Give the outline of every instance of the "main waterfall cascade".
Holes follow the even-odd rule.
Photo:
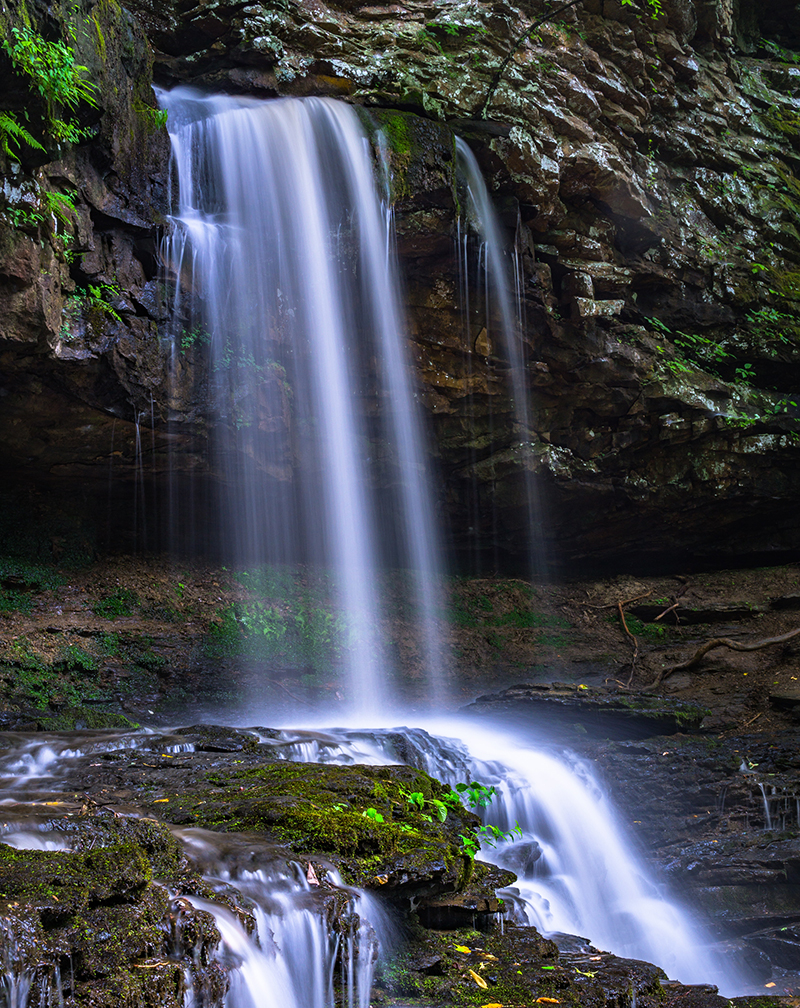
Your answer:
[[[177,280],[173,308],[176,344],[202,340],[209,344],[214,425],[212,446],[224,483],[217,534],[226,554],[239,566],[303,561],[332,573],[345,623],[346,702],[364,711],[380,709],[391,694],[389,648],[379,629],[383,616],[378,574],[387,567],[408,570],[420,636],[420,663],[430,677],[429,696],[440,701],[441,650],[436,635],[441,557],[421,427],[406,349],[387,224],[375,192],[370,149],[357,115],[349,106],[326,99],[260,101],[246,98],[208,97],[185,87],[158,94],[168,115],[179,206],[164,257]],[[370,397],[379,405],[374,417],[365,405]]]
[[[370,148],[356,112],[345,104],[317,98],[268,101],[208,96],[182,87],[158,95],[168,113],[179,205],[164,256],[175,281],[175,344],[209,343],[216,463],[227,491],[220,499],[219,541],[237,564],[303,562],[334,570],[340,605],[349,623],[348,703],[362,723],[391,698],[378,583],[387,565],[411,571],[424,666],[436,672],[441,666],[435,623],[439,592],[438,546],[421,426],[405,351],[386,217],[375,195]],[[517,918],[545,931],[578,933],[614,952],[657,962],[682,981],[717,981],[729,993],[742,987],[734,967],[720,968],[700,951],[703,941],[686,916],[660,896],[614,822],[615,816],[584,765],[464,721],[401,730],[407,742],[402,758],[449,783],[473,779],[498,790],[488,821],[515,836],[484,855],[518,873],[519,883],[505,894]],[[223,940],[217,952],[231,978],[226,1008],[332,1008],[334,961],[343,963],[346,1008],[367,1008],[374,951],[390,941],[383,911],[375,898],[337,884],[354,907],[354,932],[331,934],[310,881],[257,863],[238,864],[200,833],[185,832],[181,840],[206,866],[208,878],[240,888],[253,902],[259,930],[250,937],[224,908],[208,904]],[[281,745],[284,759],[309,762],[393,764],[402,761],[394,732],[364,728],[253,733],[260,742]],[[7,794],[28,795],[81,753],[68,742],[23,742],[0,766]],[[504,285],[488,195],[464,145],[459,145],[494,285]],[[81,742],[83,755],[140,747],[168,753],[175,740],[136,732]],[[509,305],[501,300],[500,312],[515,376],[514,395],[523,432],[529,427],[521,356]],[[19,824],[10,831],[19,846],[51,842]],[[369,396],[380,405],[375,417],[360,407]]]

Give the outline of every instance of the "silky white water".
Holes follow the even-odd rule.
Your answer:
[[[595,946],[625,957],[641,959],[661,966],[671,978],[687,983],[716,983],[725,996],[735,996],[746,989],[749,980],[731,958],[723,959],[709,948],[713,940],[701,924],[660,888],[642,859],[635,852],[619,823],[620,817],[586,762],[570,754],[534,745],[507,730],[480,727],[469,721],[440,719],[414,729],[325,731],[321,738],[325,740],[314,761],[353,763],[408,762],[450,785],[474,780],[498,792],[485,810],[478,810],[484,820],[512,836],[493,847],[484,845],[479,857],[517,873],[518,881],[505,895],[516,917],[546,934],[561,933],[584,936]],[[404,760],[396,750],[397,733],[404,735]],[[293,750],[291,759],[303,760],[303,749]]]
[[[215,463],[223,478],[216,534],[227,556],[238,566],[305,562],[330,572],[346,627],[342,632],[348,707],[366,712],[379,710],[392,695],[392,665],[382,628],[380,572],[388,566],[407,571],[431,700],[440,700],[441,648],[436,638],[434,614],[438,606],[441,554],[425,457],[424,439],[409,362],[386,221],[375,191],[370,147],[357,114],[346,104],[318,98],[266,101],[201,94],[185,87],[158,94],[168,114],[178,206],[163,255],[174,280],[173,324],[176,349],[191,341],[209,344]]]

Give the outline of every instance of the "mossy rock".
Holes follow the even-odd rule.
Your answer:
[[[219,936],[212,916],[187,904],[179,911],[187,917],[184,930],[193,937],[182,958],[170,936],[176,913],[169,891],[206,891],[202,880],[193,875],[169,829],[157,823],[112,816],[75,816],[49,822],[52,831],[64,833],[76,849],[65,851],[19,850],[0,843],[0,904],[7,934],[14,936],[16,969],[24,970],[42,998],[96,1008],[182,1008],[189,976],[213,993],[220,1004],[225,990],[225,978],[212,959]],[[54,965],[68,961],[57,982]],[[158,876],[165,884],[152,884]]]
[[[461,806],[451,807],[444,823],[438,819],[433,801],[440,801],[450,790],[423,772],[406,766],[334,766],[280,762],[207,775],[208,788],[189,795],[173,795],[159,803],[158,813],[176,823],[195,825],[222,832],[255,832],[300,854],[320,855],[337,864],[350,883],[375,887],[390,895],[455,891],[463,886],[471,875],[472,861],[463,851],[459,834],[470,835],[479,824],[478,817]],[[413,794],[422,796],[423,808],[406,796]]]
[[[412,1004],[477,1005],[493,1004],[515,1006],[556,1004],[586,1008],[605,1008],[612,1004],[630,1004],[632,996],[649,1005],[658,1004],[664,996],[661,981],[667,978],[658,967],[639,961],[621,959],[607,953],[596,954],[589,965],[585,953],[575,958],[560,954],[555,944],[541,936],[534,928],[510,925],[501,933],[487,934],[472,930],[460,930],[437,933],[420,929],[411,936],[394,960],[382,970],[379,983],[390,994]]]
[[[393,201],[411,202],[418,206],[450,206],[454,205],[455,179],[455,152],[453,134],[445,125],[406,111],[374,108],[361,113],[362,120],[373,142],[387,162]]]
[[[135,844],[129,842],[85,853],[77,852],[17,850],[0,844],[0,898],[8,901],[23,900],[46,911],[63,915],[81,912],[91,904],[134,899],[151,882],[151,867],[143,851]]]

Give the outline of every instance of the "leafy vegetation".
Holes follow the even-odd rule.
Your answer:
[[[121,317],[111,301],[121,295],[121,289],[115,284],[101,283],[78,288],[67,298],[63,311],[63,320],[60,334],[65,343],[73,338],[72,325],[82,316],[87,317],[92,327],[104,318],[110,318],[116,321],[121,321]]]
[[[87,138],[93,130],[81,127],[74,114],[82,103],[93,107],[97,106],[96,85],[87,78],[88,68],[76,62],[73,46],[64,40],[49,41],[33,28],[23,7],[24,23],[9,25],[6,29],[6,37],[0,41],[0,46],[10,59],[15,71],[26,79],[31,89],[43,99],[45,110],[44,131],[57,142],[75,144]],[[44,151],[44,144],[31,133],[28,112],[2,111],[0,115],[0,148],[7,155],[17,158],[23,146]],[[74,28],[70,28],[72,38],[74,42]]]
[[[139,604],[137,593],[129,589],[119,588],[109,595],[103,597],[92,606],[92,613],[107,619],[114,619],[121,616],[132,616],[133,608]]]
[[[92,678],[98,667],[96,659],[81,647],[68,643],[62,648],[54,661],[49,663],[25,636],[16,639],[3,649],[0,659],[0,678],[6,681],[5,692],[10,693],[17,702],[21,700],[39,710],[57,709],[65,707],[78,707],[84,704],[108,701],[112,697]]]
[[[254,596],[252,600],[232,603],[219,610],[217,622],[211,626],[206,639],[206,652],[213,656],[242,655],[266,662],[276,667],[302,668],[310,677],[341,662],[352,641],[352,631],[346,619],[331,603],[332,587],[326,576],[296,568],[277,565],[266,566],[234,573],[234,578]]]

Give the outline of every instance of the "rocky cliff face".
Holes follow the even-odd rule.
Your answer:
[[[131,15],[104,1],[81,13],[76,48],[101,84],[95,136],[71,148],[34,152],[6,176],[2,233],[2,456],[24,484],[47,485],[47,477],[105,500],[110,472],[131,489],[121,520],[132,528],[134,490],[170,465],[214,478],[203,452],[203,348],[185,348],[170,382],[156,248],[168,208],[168,148],[148,91],[152,47],[155,79],[265,96],[323,94],[358,104],[390,137],[400,256],[406,278],[411,337],[433,429],[455,550],[480,549],[495,560],[523,552],[527,536],[526,473],[534,471],[552,517],[541,535],[572,561],[653,563],[782,554],[800,549],[794,502],[798,491],[800,208],[800,75],[797,7],[786,0],[763,12],[746,0],[582,1],[542,22],[554,5],[426,2],[372,6],[316,2],[133,4]],[[480,305],[462,316],[456,251],[457,197],[453,174],[453,134],[465,137],[481,163],[520,270],[527,382],[533,403],[530,432],[514,421],[506,355]],[[45,191],[71,193],[76,209],[63,220],[40,211]],[[25,90],[8,62],[5,77]]]

